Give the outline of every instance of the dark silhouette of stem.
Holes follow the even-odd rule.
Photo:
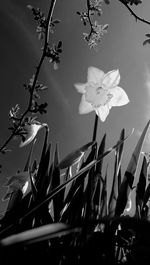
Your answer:
[[[90,0],[87,0],[87,13],[88,19],[90,26],[91,30],[90,28],[89,39],[92,34],[93,30],[93,25],[91,20],[90,11]]]
[[[95,114],[95,120],[94,125],[93,136],[92,141],[96,141],[97,130],[98,124],[98,116],[99,115]]]

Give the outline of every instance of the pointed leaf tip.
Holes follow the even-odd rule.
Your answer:
[[[59,163],[59,167],[60,169],[64,169],[73,165],[79,161],[80,158],[81,160],[81,158],[88,149],[88,148],[93,146],[96,143],[92,141],[93,142],[90,142],[84,145],[80,148],[79,148],[72,152],[68,155]]]

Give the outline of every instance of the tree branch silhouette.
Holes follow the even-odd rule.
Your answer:
[[[133,15],[134,16],[136,21],[140,21],[146,24],[150,25],[150,21],[144,19],[137,15],[132,9],[133,8],[130,8],[128,4],[127,5],[126,1],[122,0],[117,0],[120,2],[128,9],[132,16]]]
[[[50,25],[52,21],[52,18],[56,2],[56,0],[51,0],[51,2],[49,10],[47,17],[46,24],[45,33],[44,37],[45,37],[44,41],[44,45],[42,54],[38,65],[36,68],[36,70],[32,86],[30,91],[30,95],[28,105],[26,109],[18,120],[18,124],[17,125],[13,131],[3,144],[1,145],[0,149],[0,153],[4,153],[4,151],[9,142],[12,140],[19,128],[23,125],[24,119],[29,112],[31,112],[32,103],[35,89],[38,78],[43,62],[47,55],[46,54],[47,49],[49,41],[49,37]]]

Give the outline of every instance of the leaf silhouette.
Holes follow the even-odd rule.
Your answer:
[[[112,216],[114,215],[115,211],[116,202],[118,194],[118,188],[119,176],[119,172],[121,164],[121,160],[122,156],[124,141],[117,149],[116,147],[115,157],[114,172],[112,186],[109,200],[108,207],[109,215]],[[125,131],[123,128],[120,135],[120,140],[124,139]]]
[[[47,239],[59,237],[72,233],[79,232],[80,230],[80,228],[75,228],[65,224],[61,223],[56,223],[54,224],[50,224],[39,227],[32,229],[16,234],[9,236],[1,240],[0,243],[1,246],[6,247],[18,244],[32,244],[38,242],[40,242]]]
[[[136,195],[136,205],[137,211],[139,210],[141,215],[141,212],[143,204],[143,200],[146,186],[147,172],[148,168],[148,164],[145,155],[143,158],[142,166],[140,174],[138,184],[137,182]]]
[[[98,156],[99,156],[104,153],[105,149],[106,139],[106,133],[105,133],[99,146],[98,152]],[[101,173],[103,161],[102,159],[101,162],[97,164],[96,168],[96,172],[99,173]]]
[[[53,190],[47,195],[46,196],[44,200],[33,207],[30,208],[25,214],[18,218],[16,216],[15,221],[15,225],[17,222],[21,222],[23,221],[30,216],[32,216],[38,210],[42,207],[43,207],[51,200],[65,187],[70,183],[75,180],[80,178],[82,181],[82,177],[86,177],[83,174],[87,172],[100,161],[106,156],[115,150],[116,150],[116,148],[130,137],[133,132],[133,131],[121,141],[117,142],[114,146],[110,148],[101,155],[96,159],[92,161],[84,167],[74,176],[70,179],[69,179],[65,182],[57,187]],[[14,227],[14,226],[13,222],[11,226],[6,226],[6,228],[1,231],[0,230],[0,234],[1,236],[7,232]]]
[[[147,45],[145,44],[150,44],[150,39],[146,39],[143,43],[143,46]]]
[[[106,169],[105,178],[104,178],[102,190],[101,199],[101,207],[100,216],[102,217],[107,216],[108,212],[107,197],[107,167]]]
[[[123,212],[127,203],[129,194],[132,189],[132,186],[134,181],[134,177],[136,170],[137,165],[138,163],[139,157],[145,138],[150,122],[150,120],[149,120],[146,125],[135,148],[130,160],[124,176],[122,183],[121,183],[119,192],[116,204],[115,215],[121,215]]]
[[[143,202],[143,211],[144,209],[145,208],[148,201],[150,197],[150,182],[146,188],[144,195]]]
[[[46,131],[45,129],[45,135],[43,147],[40,159],[37,175],[35,185],[38,191],[41,187],[41,182],[43,182],[43,173],[44,175],[47,170],[47,166],[49,165],[45,165],[45,158],[47,151],[48,148],[50,148],[48,142],[49,132],[49,128],[47,127],[45,127]]]
[[[150,38],[150,34],[145,34],[146,37]]]

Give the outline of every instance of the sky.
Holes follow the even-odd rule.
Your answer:
[[[107,133],[106,144],[108,148],[114,145],[118,140],[122,128],[125,128],[126,135],[130,133],[134,127],[134,133],[125,144],[123,159],[123,170],[125,170],[135,146],[150,116],[150,45],[143,46],[146,33],[150,33],[150,26],[137,21],[137,23],[134,18],[124,6],[116,0],[112,0],[110,5],[103,4],[103,15],[98,19],[99,23],[105,24],[109,24],[108,33],[104,35],[97,51],[90,50],[83,38],[83,32],[88,32],[88,28],[83,26],[76,12],[85,10],[86,0],[79,1],[64,0],[56,2],[53,18],[61,19],[61,23],[56,26],[55,32],[51,37],[52,42],[61,40],[63,44],[63,52],[61,56],[61,61],[58,70],[54,70],[52,64],[45,60],[39,78],[40,82],[46,85],[48,89],[41,98],[42,102],[48,102],[48,108],[47,114],[39,117],[39,121],[48,123],[50,130],[50,140],[54,145],[59,142],[59,147],[60,159],[75,149],[91,141],[95,116],[94,112],[84,115],[79,115],[78,110],[81,96],[75,89],[74,84],[79,82],[85,83],[87,79],[87,70],[89,66],[97,67],[107,73],[107,72],[115,69],[119,69],[121,77],[120,85],[126,92],[130,100],[128,105],[121,107],[113,107],[105,122],[99,122],[97,139],[99,143],[105,132]],[[0,6],[0,78],[1,86],[0,109],[0,143],[3,143],[9,135],[8,127],[10,126],[8,115],[10,109],[18,103],[23,112],[28,102],[28,97],[23,87],[33,75],[40,58],[42,44],[37,38],[35,30],[36,25],[31,12],[26,6],[29,4],[42,9],[46,16],[50,2],[49,0],[5,0]],[[23,148],[19,148],[19,139],[10,143],[9,148],[13,151],[1,156],[2,171],[0,175],[0,193],[2,197],[5,191],[2,186],[7,177],[14,175],[19,170],[23,170],[31,145],[27,146]],[[134,11],[141,17],[149,20],[150,0],[144,0],[142,5],[134,8]],[[34,152],[34,156],[38,158],[40,157],[44,134],[44,130],[40,130],[37,137],[38,143],[35,147]],[[150,132],[149,130],[143,147],[143,151],[150,151]]]

